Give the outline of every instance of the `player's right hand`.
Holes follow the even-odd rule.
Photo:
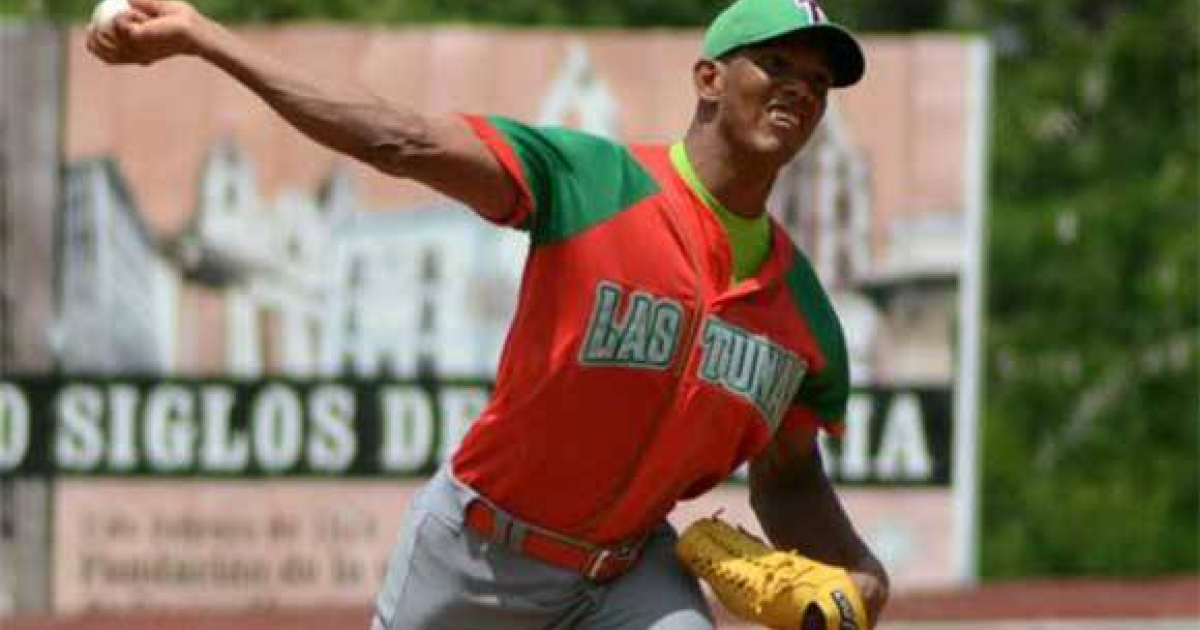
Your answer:
[[[97,57],[110,64],[136,64],[147,65],[177,55],[197,53],[202,30],[205,26],[205,19],[187,2],[172,0],[129,0],[132,10],[117,15],[111,28],[104,29],[90,28],[88,33],[87,48]]]

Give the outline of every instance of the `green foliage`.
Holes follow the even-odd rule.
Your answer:
[[[385,24],[462,22],[530,26],[621,27],[694,27],[704,25],[727,4],[727,0],[507,0],[375,0],[369,3],[358,0],[278,0],[251,2],[239,0],[195,0],[194,4],[205,13],[223,21],[273,23],[302,20],[333,20]],[[944,0],[842,0],[827,7],[839,21],[872,31],[898,31],[936,28],[941,22]],[[85,21],[95,0],[1,0],[9,13],[42,13],[58,21]]]
[[[1065,0],[1045,3],[979,2],[977,16],[996,28],[998,48],[995,85],[988,318],[989,378],[985,414],[983,569],[990,577],[1041,574],[1150,574],[1200,568],[1200,470],[1196,467],[1200,446],[1200,283],[1200,208],[1197,107],[1198,28],[1193,6],[1171,0],[1105,2]]]
[[[501,2],[486,0],[377,0],[370,2],[355,0],[273,0],[269,2],[246,2],[238,0],[197,0],[193,3],[205,13],[222,21],[275,23],[288,21],[331,20],[385,24],[465,22],[485,24],[603,26],[673,26],[701,24],[716,13],[724,3],[720,0],[663,0],[659,2],[648,0],[590,0],[586,3],[567,0],[508,0]],[[85,20],[94,4],[94,0],[53,0],[49,3],[30,0],[0,0],[7,4],[23,5],[26,12],[40,11],[55,19],[67,21]]]

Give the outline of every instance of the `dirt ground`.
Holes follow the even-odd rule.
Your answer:
[[[1021,627],[1020,620],[1103,620],[1107,619],[1174,620],[1195,620],[1200,629],[1200,576],[1149,580],[1111,581],[1093,580],[998,583],[967,590],[903,594],[895,596],[885,617],[885,626],[895,624],[911,627],[914,622],[946,623],[953,622],[999,622],[1006,627]],[[229,612],[195,611],[112,613],[94,613],[63,618],[23,616],[0,620],[2,630],[366,630],[371,613],[365,608],[350,609],[262,610]],[[732,630],[740,625],[720,611],[721,628]]]
[[[1200,576],[1120,581],[1104,580],[1040,581],[989,584],[973,590],[907,594],[896,598],[889,607],[888,618],[900,620],[946,620],[1095,619],[1200,619]]]

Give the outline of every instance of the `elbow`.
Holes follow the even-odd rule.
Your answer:
[[[397,115],[388,124],[382,125],[364,141],[357,158],[383,173],[399,177],[411,177],[418,171],[420,163],[438,153],[438,146],[434,139],[432,128],[426,120],[415,115]]]

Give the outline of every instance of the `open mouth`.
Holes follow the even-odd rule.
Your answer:
[[[803,127],[804,118],[802,114],[795,109],[781,106],[769,106],[767,112],[770,123],[774,126],[797,130]]]

